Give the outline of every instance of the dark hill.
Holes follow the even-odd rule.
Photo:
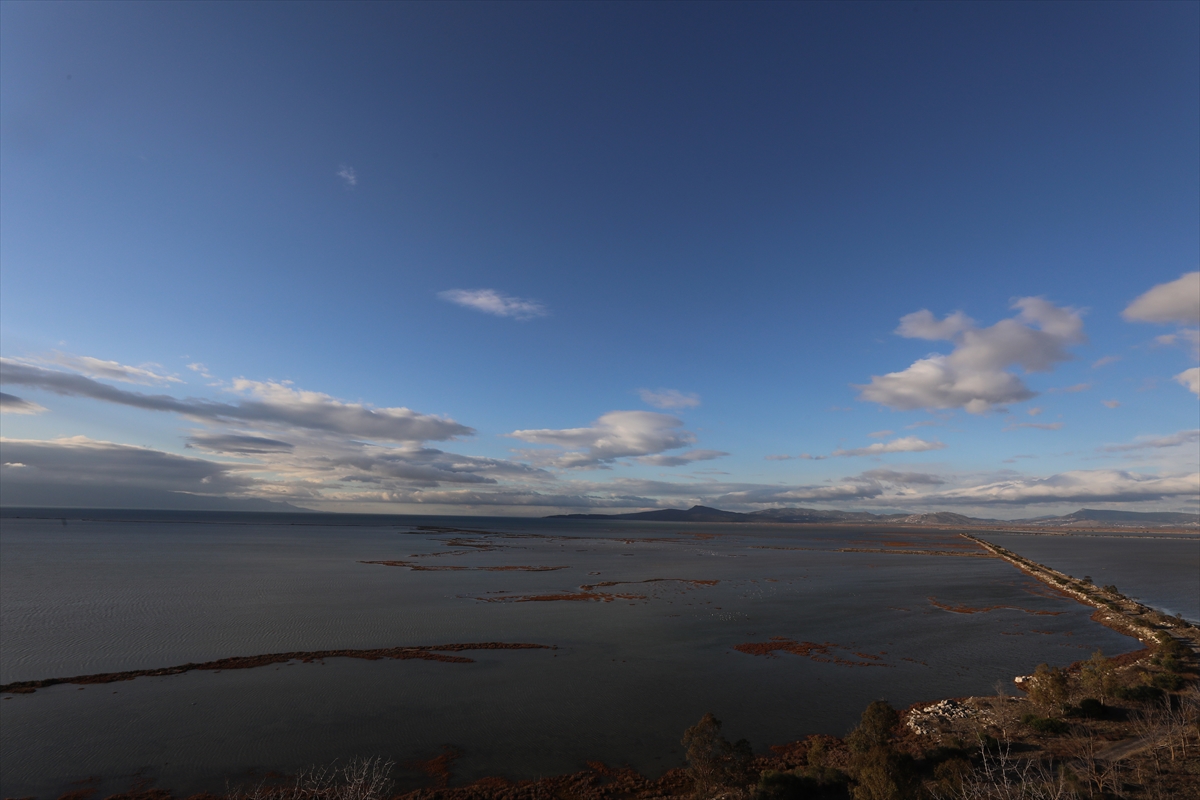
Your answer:
[[[1180,512],[1139,512],[1112,510],[1082,509],[1067,515],[1038,520],[1039,525],[1066,525],[1084,523],[1120,524],[1133,525],[1195,525],[1200,523],[1200,515]]]
[[[579,514],[553,515],[546,518],[629,520],[680,522],[740,522],[751,521],[751,515],[735,512],[730,512],[698,505],[686,510],[668,509],[620,514]]]
[[[946,511],[912,514],[881,514],[800,508],[776,508],[747,513],[733,512],[698,505],[687,509],[667,509],[619,514],[577,514],[555,515],[547,518],[681,522],[803,523],[833,523],[837,522],[923,524],[966,526],[991,525],[1033,525],[1049,527],[1083,527],[1087,525],[1136,526],[1146,527],[1167,526],[1194,526],[1200,523],[1200,515],[1175,512],[1138,512],[1083,509],[1068,515],[1009,521],[975,518]]]

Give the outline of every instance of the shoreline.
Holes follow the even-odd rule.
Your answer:
[[[628,767],[612,767],[592,760],[578,772],[532,779],[513,779],[494,775],[451,786],[453,762],[464,753],[447,745],[443,753],[426,762],[412,761],[399,765],[407,771],[418,765],[436,784],[393,794],[391,800],[544,800],[570,795],[583,800],[626,797],[690,797],[691,781],[683,767],[672,768],[652,779]],[[1190,653],[1188,685],[1195,686],[1195,656],[1200,653],[1200,627],[1137,602],[1115,591],[1092,585],[958,529],[957,534],[987,552],[976,557],[999,557],[1059,595],[1096,609],[1090,619],[1147,646],[1106,660],[1118,670],[1147,672],[1168,639],[1185,645]],[[896,744],[922,759],[956,741],[961,729],[996,730],[1008,736],[1007,723],[1017,724],[1016,741],[1026,750],[1033,747],[1040,755],[1058,758],[1053,742],[1013,721],[1020,711],[1039,708],[1030,697],[1007,697],[1000,688],[998,697],[957,697],[915,703],[900,710]],[[8,683],[0,691],[23,694],[58,684],[97,684],[202,670],[241,669],[295,661],[307,663],[325,658],[420,659],[470,664],[473,659],[448,653],[494,649],[558,649],[548,644],[486,642],[357,650],[324,650],[237,657],[172,667]],[[803,770],[817,741],[839,767],[848,770],[851,756],[844,737],[814,734],[799,740],[768,747],[766,753],[751,758],[753,769],[764,773]],[[1133,757],[1150,745],[1131,746],[1145,738],[1127,723],[1115,740],[1104,742],[1114,752],[1123,745],[1121,759]],[[137,789],[112,796],[126,800],[173,800],[182,796],[144,784]],[[772,651],[792,652],[812,643],[774,641],[761,646]],[[1055,670],[1078,679],[1088,662],[1079,661]],[[1013,676],[1015,687],[1028,694],[1033,676]],[[1111,707],[1131,720],[1136,708],[1127,703]],[[232,796],[196,795],[188,800],[236,800]],[[86,800],[87,790],[65,794],[60,800]],[[960,748],[969,759],[970,750]]]
[[[1158,644],[1157,634],[1164,633],[1188,646],[1194,652],[1200,652],[1200,628],[1179,617],[1173,617],[1131,599],[1120,593],[1085,582],[967,533],[959,532],[961,536],[984,548],[1000,559],[1007,561],[1023,573],[1039,581],[1053,590],[1082,604],[1096,608],[1091,619],[1109,628],[1153,647]]]

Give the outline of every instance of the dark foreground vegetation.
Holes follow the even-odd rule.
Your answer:
[[[1043,665],[1032,675],[1019,680],[1025,695],[961,698],[899,711],[881,699],[867,706],[856,729],[842,739],[818,734],[756,755],[747,741],[730,742],[711,713],[683,734],[687,765],[650,780],[635,771],[592,762],[585,771],[531,781],[513,781],[497,777],[451,787],[456,750],[447,746],[439,756],[421,763],[399,765],[404,772],[423,771],[429,786],[397,795],[392,779],[397,764],[381,758],[362,759],[233,788],[222,795],[195,795],[187,800],[644,800],[655,798],[750,800],[1088,800],[1200,798],[1200,697],[1196,653],[1180,640],[1162,632],[1157,646],[1112,660],[1099,653],[1064,670]],[[170,791],[142,786],[106,800],[174,800]],[[86,789],[65,794],[58,800],[93,800]]]

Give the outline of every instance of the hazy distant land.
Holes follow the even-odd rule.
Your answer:
[[[952,526],[987,526],[991,527],[1028,526],[1066,528],[1200,528],[1200,515],[1180,512],[1141,512],[1083,509],[1068,515],[1009,520],[976,518],[945,511],[911,514],[879,514],[803,508],[778,508],[746,513],[728,511],[697,505],[687,509],[668,509],[620,514],[576,514],[552,515],[545,518],[633,520],[671,522],[795,523],[867,523]]]

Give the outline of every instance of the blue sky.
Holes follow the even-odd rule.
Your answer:
[[[4,361],[4,503],[79,505],[107,498],[144,506],[184,496],[274,499],[329,510],[519,514],[710,505],[741,510],[785,506],[924,511],[938,508],[1006,519],[1089,507],[1194,510],[1200,493],[1196,337],[1200,308],[1200,4],[677,4],[158,4],[2,2],[0,9],[0,348]]]

